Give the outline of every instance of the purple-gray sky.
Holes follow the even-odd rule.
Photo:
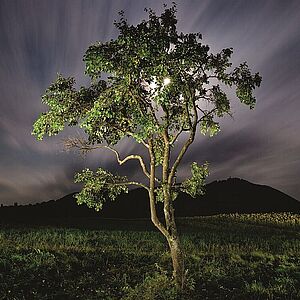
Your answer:
[[[107,40],[117,36],[112,22],[118,18],[118,11],[123,10],[130,23],[137,23],[146,17],[144,7],[151,7],[159,13],[163,8],[163,3],[171,4],[171,1],[81,0],[0,0],[0,203],[4,204],[37,202],[57,198],[80,188],[73,184],[73,174],[86,166],[95,167],[99,164],[112,170],[116,167],[113,156],[109,153],[94,153],[84,160],[77,154],[62,152],[61,139],[77,131],[70,130],[53,138],[48,138],[38,143],[31,134],[32,123],[45,108],[41,103],[40,97],[59,71],[66,76],[72,75],[76,77],[78,84],[87,84],[88,80],[83,74],[84,67],[82,57],[89,44],[99,40]],[[253,72],[259,72],[263,77],[262,86],[256,91],[257,107],[251,112],[233,99],[234,120],[229,118],[222,121],[222,129],[220,134],[213,138],[199,137],[189,153],[182,168],[181,175],[188,174],[188,166],[192,160],[200,163],[206,160],[210,162],[211,174],[208,181],[230,177],[240,177],[256,183],[266,184],[278,189],[296,198],[300,199],[300,36],[300,1],[262,0],[245,1],[229,0],[204,0],[192,1],[177,1],[178,7],[179,30],[185,32],[202,32],[203,42],[209,44],[213,52],[229,46],[234,48],[233,61],[235,65],[247,60]],[[125,141],[118,147],[124,154],[138,151],[130,141]],[[136,164],[131,164],[124,170],[137,177]]]

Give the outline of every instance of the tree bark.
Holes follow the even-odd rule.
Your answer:
[[[150,203],[151,219],[153,223],[161,232],[167,240],[169,246],[173,267],[173,274],[177,288],[180,290],[184,290],[185,279],[184,256],[179,237],[175,220],[174,210],[172,201],[171,192],[171,184],[168,183],[169,175],[169,164],[170,150],[168,140],[164,135],[166,145],[164,158],[163,169],[163,184],[164,204],[165,226],[160,222],[157,216],[155,204],[155,195],[154,191],[155,187],[155,159],[152,142],[150,139],[149,143],[150,165],[150,182],[149,197]]]
[[[181,243],[176,224],[172,199],[168,198],[168,204],[164,209],[166,221],[168,225],[167,229],[170,235],[167,238],[166,236],[170,250],[173,267],[173,274],[177,288],[180,290],[184,290],[185,278],[184,255]],[[170,191],[166,194],[170,195]]]
[[[180,291],[184,289],[185,279],[184,255],[181,246],[180,240],[178,234],[177,236],[171,237],[168,240],[169,248],[170,248],[173,267],[173,274],[176,284]]]
[[[184,260],[184,256],[179,237],[176,224],[173,205],[172,192],[172,186],[173,176],[169,179],[170,173],[170,168],[169,170],[170,162],[170,141],[169,136],[167,128],[163,133],[163,137],[165,146],[164,151],[163,170],[163,183],[164,205],[164,211],[166,226],[169,236],[166,236],[169,245],[173,266],[173,275],[178,289],[183,291],[185,278]]]
[[[155,156],[153,151],[153,147],[152,140],[149,140],[149,144],[150,164],[150,171],[149,188],[149,192],[148,190],[149,196],[150,205],[151,221],[166,238],[170,237],[169,236],[169,232],[165,227],[159,220],[157,216],[157,214],[155,202]]]

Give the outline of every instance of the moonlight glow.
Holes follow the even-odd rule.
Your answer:
[[[151,90],[155,90],[157,87],[157,85],[155,81],[151,82],[149,86]]]
[[[165,86],[169,85],[171,82],[170,78],[164,78],[164,82],[163,80],[164,86]]]

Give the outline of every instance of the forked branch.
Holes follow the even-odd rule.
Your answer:
[[[76,137],[72,137],[64,140],[64,146],[66,150],[70,150],[76,148],[84,154],[85,154],[90,151],[97,149],[107,149],[114,153],[116,157],[118,163],[121,165],[130,160],[138,160],[142,169],[143,173],[149,178],[150,178],[150,174],[147,169],[145,164],[141,156],[139,155],[130,155],[126,157],[123,159],[120,158],[120,155],[118,151],[110,146],[106,145],[92,145],[88,143],[85,139]],[[158,181],[158,178],[154,180]]]
[[[168,185],[171,185],[172,183],[173,178],[175,175],[177,169],[184,155],[191,144],[193,143],[195,136],[198,120],[198,115],[195,99],[193,99],[193,118],[191,126],[190,133],[188,140],[185,142],[180,151],[170,171],[168,178]]]

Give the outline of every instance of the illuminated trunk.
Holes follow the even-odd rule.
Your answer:
[[[184,289],[185,279],[184,256],[179,237],[177,230],[174,213],[173,203],[171,197],[171,185],[168,181],[169,173],[169,145],[170,144],[166,143],[165,154],[163,166],[163,186],[164,204],[164,208],[165,224],[161,223],[158,218],[155,203],[155,158],[152,146],[152,141],[149,142],[150,164],[150,174],[149,197],[150,203],[151,219],[153,223],[160,231],[165,237],[168,243],[170,251],[173,267],[173,275],[178,289],[180,290]]]
[[[170,173],[169,165],[170,161],[170,148],[169,139],[167,131],[165,131],[164,136],[165,147],[164,151],[163,174],[162,173],[163,181],[164,209],[165,221],[167,230],[170,235],[166,236],[169,245],[173,266],[173,275],[177,286],[181,291],[184,287],[185,276],[184,261],[184,256],[179,237],[175,220],[172,196],[172,185],[173,179],[171,176],[169,179]]]
[[[184,256],[179,237],[175,220],[174,211],[172,200],[170,194],[170,189],[166,186],[164,194],[164,211],[166,224],[169,235],[166,237],[168,242],[169,247],[172,260],[173,268],[173,275],[177,286],[181,291],[184,287],[185,275],[184,260]]]
[[[177,230],[173,211],[172,204],[167,206],[167,208],[165,204],[164,214],[165,212],[166,227],[159,221],[156,214],[156,210],[154,204],[154,194],[150,199],[151,219],[153,223],[161,232],[165,237],[168,243],[170,251],[173,267],[173,275],[178,289],[181,290],[184,288],[185,280],[185,273],[186,275],[184,264],[184,254],[181,245],[180,239]]]
[[[185,280],[184,255],[181,246],[180,240],[178,236],[178,234],[176,237],[172,237],[168,239],[169,248],[170,248],[171,255],[173,266],[173,274],[177,287],[181,290],[184,288]]]

